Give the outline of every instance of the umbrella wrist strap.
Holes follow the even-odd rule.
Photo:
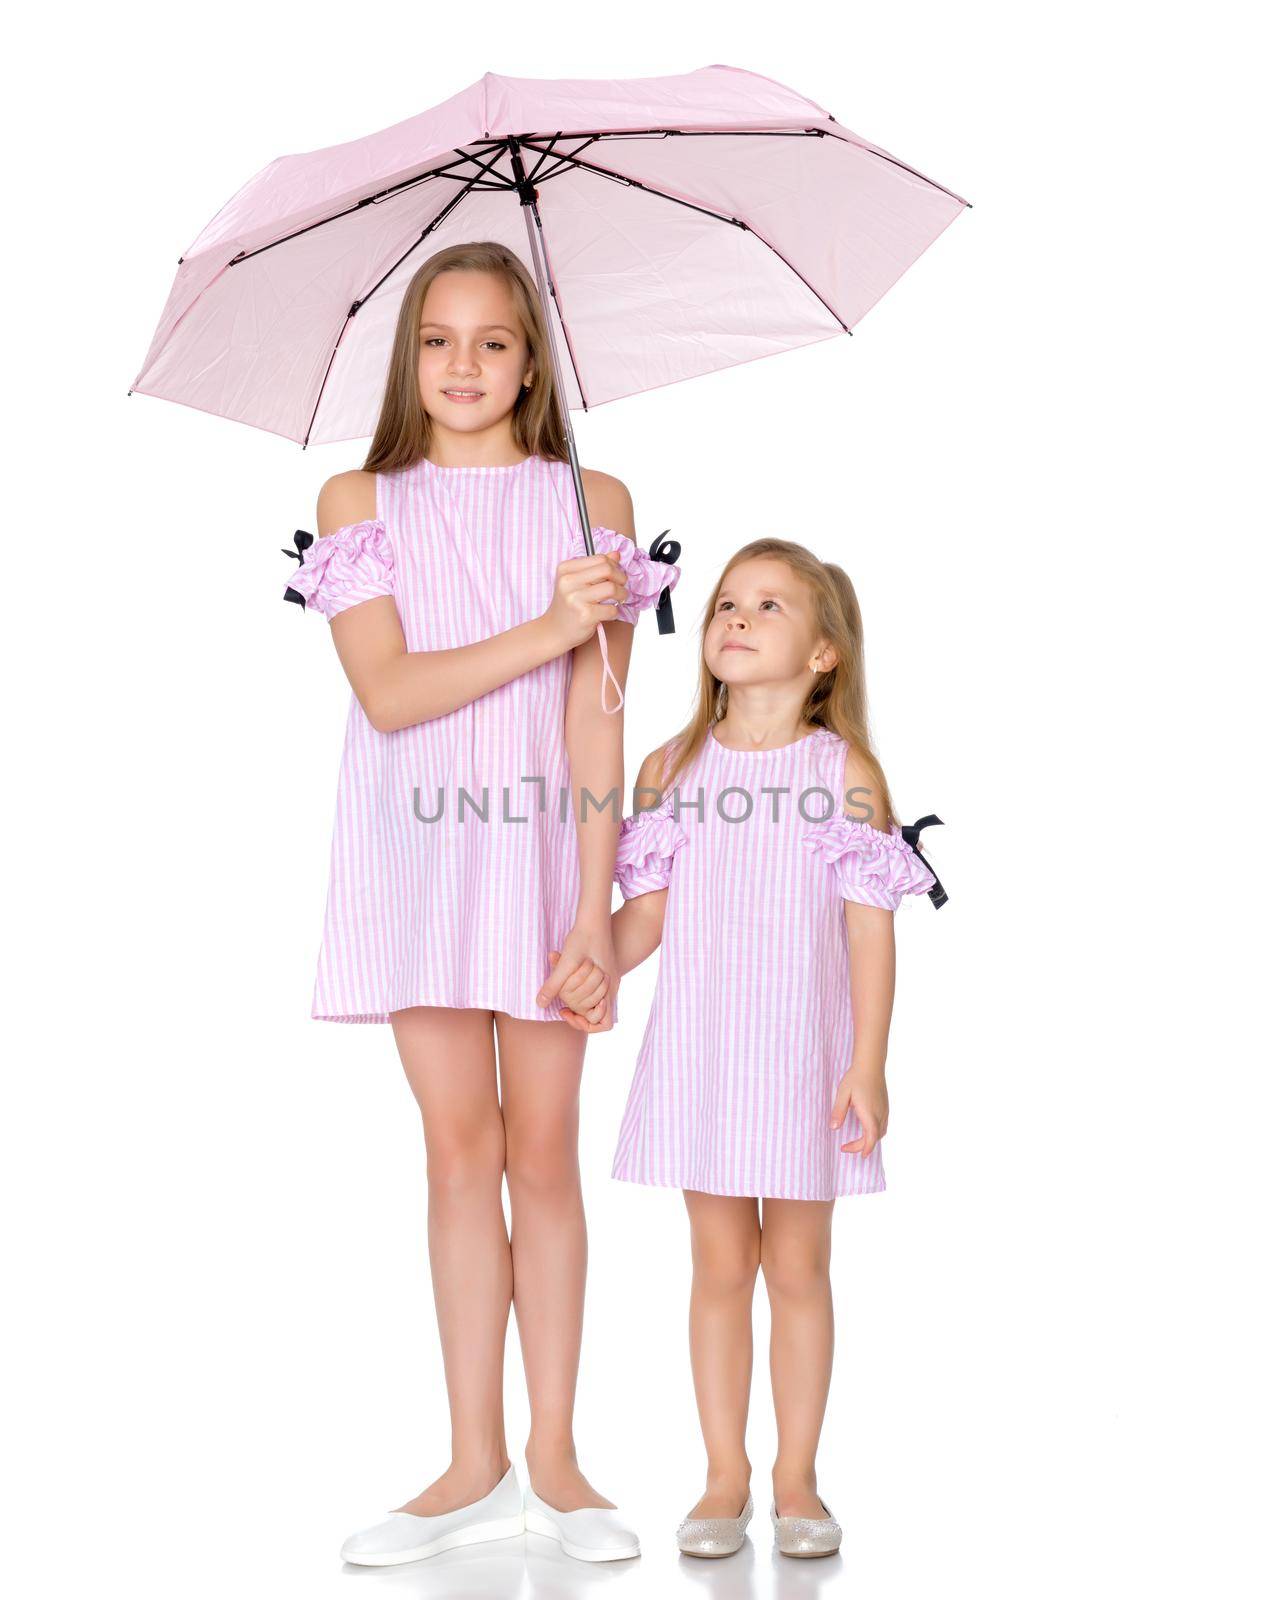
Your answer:
[[[601,684],[601,707],[606,713],[611,715],[621,710],[624,700],[622,688],[613,672],[609,662],[606,638],[603,624],[598,622],[596,631],[599,639],[603,666]],[[618,696],[616,705],[610,706],[606,704],[606,685],[607,681],[612,681]]]

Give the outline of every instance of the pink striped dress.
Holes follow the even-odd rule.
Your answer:
[[[847,815],[843,807],[846,742],[821,728],[781,749],[732,751],[709,733],[672,795],[622,822],[615,876],[625,898],[668,888],[654,997],[620,1130],[612,1170],[614,1178],[725,1195],[823,1200],[885,1188],[880,1146],[867,1158],[840,1150],[862,1132],[853,1111],[839,1130],[828,1124],[838,1085],[850,1065],[854,1035],[844,899],[895,910],[903,894],[928,891],[935,879],[896,829],[883,833]]]
[[[567,653],[444,715],[386,734],[375,729],[352,694],[339,773],[327,898],[310,1016],[325,1021],[386,1023],[392,1011],[418,1005],[495,1009],[520,1018],[555,1021],[564,1009],[558,997],[546,1008],[534,1004],[550,949],[559,948],[575,918],[580,877],[563,720],[573,654]],[[443,468],[426,461],[376,478],[376,516],[313,541],[288,585],[327,618],[378,595],[393,596],[409,652],[448,649],[497,634],[541,614],[551,601],[557,562],[584,554],[569,464],[533,455],[513,465]],[[632,623],[679,579],[679,567],[655,561],[615,529],[593,528],[597,551],[617,552],[628,577],[629,597],[617,616]]]

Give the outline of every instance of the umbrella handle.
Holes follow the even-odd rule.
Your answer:
[[[613,672],[609,662],[604,625],[598,622],[597,633],[600,644],[603,666],[601,685],[601,708],[611,716],[623,708],[624,698],[622,688]],[[605,687],[606,681],[612,681],[618,694],[617,704],[611,707],[606,704]]]

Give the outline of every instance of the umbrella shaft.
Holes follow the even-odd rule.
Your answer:
[[[526,177],[518,142],[511,138],[509,145],[513,171],[521,201],[546,331],[554,386],[563,423],[578,505],[581,530],[588,555],[595,554],[589,515],[555,336],[549,283],[550,271],[545,259],[541,220],[534,192]]]

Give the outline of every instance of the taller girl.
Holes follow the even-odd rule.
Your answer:
[[[597,555],[585,557],[539,297],[522,263],[500,243],[445,248],[419,269],[403,295],[378,424],[363,468],[330,478],[318,497],[319,534],[290,585],[327,619],[353,693],[340,772],[327,904],[311,1016],[327,1021],[388,1022],[423,1121],[427,1157],[429,1254],[451,1414],[452,1458],[444,1473],[387,1519],[347,1539],[344,1558],[381,1566],[529,1528],[558,1538],[568,1552],[595,1561],[638,1554],[636,1535],[579,1471],[572,1431],[588,1251],[577,1156],[579,1087],[587,1030],[568,1023],[560,1000],[537,1004],[547,950],[561,950],[557,973],[591,960],[618,979],[609,921],[619,808],[591,801],[622,794],[622,719],[604,710],[596,625],[603,623],[612,670],[624,682],[633,622],[680,574],[636,549],[629,491],[603,472],[582,472]],[[522,1494],[506,1449],[502,1350],[513,1300],[529,1396],[528,1491]],[[508,1234],[500,1194],[505,1174],[512,1218]]]

